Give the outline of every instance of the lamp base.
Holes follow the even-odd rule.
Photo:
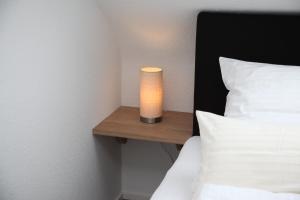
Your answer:
[[[144,123],[153,124],[154,123],[158,123],[162,121],[162,117],[152,118],[148,118],[140,116],[140,121]]]

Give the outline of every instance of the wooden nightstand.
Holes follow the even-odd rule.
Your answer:
[[[192,122],[193,117],[192,113],[178,112],[171,111],[167,111],[163,113],[163,118],[162,122],[154,124],[148,124],[140,122],[139,109],[134,107],[129,107],[121,106],[109,116],[105,119],[93,129],[93,135],[99,135],[115,137],[121,142],[126,143],[126,139],[134,139],[161,142],[179,144],[184,144],[186,140],[192,136]]]

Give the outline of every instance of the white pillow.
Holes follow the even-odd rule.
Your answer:
[[[286,122],[300,122],[300,67],[296,66],[287,66],[248,62],[221,57],[219,58],[224,83],[229,92],[227,96],[227,101],[226,105],[225,116],[232,117],[256,119],[267,121]]]
[[[208,184],[216,184],[243,187],[253,188],[265,190],[272,192],[283,192],[300,193],[300,125],[296,126],[292,126],[257,122],[248,120],[229,118],[205,112],[197,111],[196,113],[200,129],[201,136],[201,171],[199,181],[199,185]]]
[[[209,184],[205,184],[203,188],[202,189],[201,196],[198,197],[193,200],[300,200],[300,195],[295,194],[281,193],[274,193],[262,190],[253,189],[249,188],[244,188],[228,186]]]

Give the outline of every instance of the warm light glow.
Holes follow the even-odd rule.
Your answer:
[[[140,73],[141,77],[140,84],[140,115],[145,118],[157,118],[162,116],[163,93],[163,82],[162,69],[157,67],[143,67]]]
[[[143,45],[144,48],[155,50],[170,49],[174,49],[178,43],[177,38],[178,40],[178,36],[175,34],[179,32],[168,24],[164,24],[160,26],[155,23],[154,25],[148,24],[144,27],[144,22],[135,24],[131,22],[130,25],[130,30],[134,37],[135,42],[137,42],[137,44]]]

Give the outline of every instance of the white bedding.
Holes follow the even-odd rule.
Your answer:
[[[192,199],[195,200],[300,200],[300,195],[295,194],[281,193],[274,193],[262,190],[255,189],[243,188],[227,186],[209,184],[205,184],[201,189],[201,194],[198,198]]]
[[[235,187],[218,185],[209,184],[205,184],[203,188],[201,188],[197,184],[197,179],[199,174],[200,166],[200,136],[194,136],[188,140],[182,149],[177,160],[167,173],[164,179],[151,198],[151,200],[220,200],[267,200],[300,200],[300,195],[292,194],[277,193],[273,193],[262,190]],[[201,189],[201,196],[192,198],[195,192],[200,189]]]
[[[183,147],[180,153],[178,158],[174,164],[170,169],[166,175],[164,179],[153,195],[151,200],[188,200],[192,199],[194,189],[196,188],[195,184],[200,168],[200,136],[194,136],[187,141]]]

